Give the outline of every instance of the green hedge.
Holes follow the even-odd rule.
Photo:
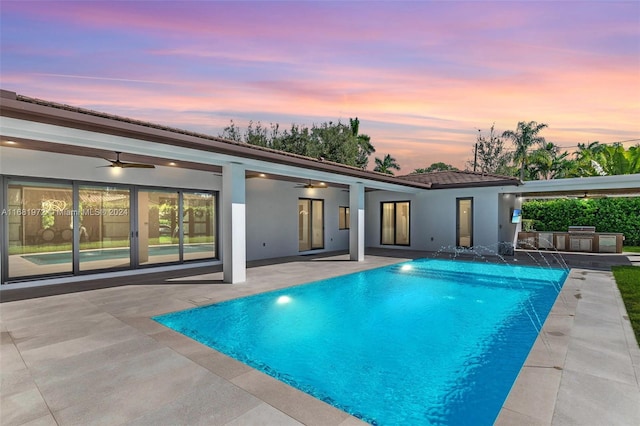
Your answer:
[[[595,226],[597,232],[612,232],[623,233],[625,237],[624,245],[640,245],[640,197],[627,198],[574,199],[541,200],[534,200],[523,203],[522,211],[523,219],[530,219],[534,221],[534,228],[539,231],[566,231],[569,226]]]

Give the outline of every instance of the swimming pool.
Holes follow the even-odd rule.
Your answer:
[[[80,250],[79,255],[80,261],[95,261],[104,260],[125,259],[130,257],[130,248],[114,248],[112,249],[102,249]],[[36,254],[22,255],[23,258],[37,265],[47,265],[68,263],[72,262],[72,251],[63,251],[61,252],[55,252]],[[172,255],[177,255],[179,248],[177,245],[162,245],[158,246],[150,246],[148,249],[149,256]],[[185,244],[183,247],[184,253],[209,252],[213,252],[213,244]]]
[[[567,275],[566,270],[431,259],[424,259],[371,270],[156,317],[156,321],[243,362],[372,424],[467,424],[480,425],[493,423]]]

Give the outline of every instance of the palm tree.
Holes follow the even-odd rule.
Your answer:
[[[514,162],[521,165],[520,172],[520,179],[525,180],[525,169],[528,157],[527,152],[534,144],[543,145],[545,141],[544,137],[538,136],[538,133],[549,125],[542,123],[538,123],[534,121],[527,122],[519,122],[515,132],[510,130],[504,131],[501,137],[511,139],[514,144],[516,149],[513,158]]]
[[[563,178],[568,176],[573,168],[573,162],[568,159],[569,154],[566,152],[560,153],[560,147],[553,143],[549,142],[531,153],[527,158],[527,162],[530,166],[527,171],[530,179],[545,179],[543,180]]]
[[[400,166],[397,163],[396,159],[391,156],[390,154],[386,154],[382,160],[376,157],[375,160],[376,165],[374,171],[387,174],[394,175],[392,169],[400,170]]]
[[[602,145],[597,141],[586,143],[585,144],[578,143],[578,150],[574,152],[576,169],[575,167],[575,177],[597,176],[604,173],[598,162],[598,160],[602,152],[606,147],[606,145]]]
[[[356,138],[358,147],[358,152],[356,160],[356,166],[366,170],[368,163],[368,158],[371,154],[375,152],[375,148],[373,146],[370,141],[370,136],[363,134],[359,134],[359,120],[357,117],[354,119],[349,119],[352,135]]]

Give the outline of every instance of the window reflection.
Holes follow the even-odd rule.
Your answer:
[[[79,191],[80,209],[80,248],[79,263],[81,271],[106,268],[117,268],[130,266],[130,235],[131,231],[130,218],[130,190],[115,187],[91,186],[80,186]]]
[[[183,253],[184,260],[190,260],[216,257],[215,224],[215,198],[213,194],[205,193],[184,193],[183,198],[183,234],[184,238]]]
[[[72,272],[73,216],[73,193],[71,184],[62,184],[27,182],[10,182],[7,189],[8,201],[6,212],[8,227],[8,277],[13,278],[27,276]]]

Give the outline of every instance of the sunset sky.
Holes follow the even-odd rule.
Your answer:
[[[398,175],[441,161],[462,168],[470,160],[479,128],[486,132],[494,121],[497,131],[515,130],[518,121],[535,121],[549,124],[541,135],[572,152],[577,143],[626,141],[625,146],[637,144],[640,137],[640,1],[477,2],[447,1],[326,2],[118,1],[0,1],[0,87],[20,94],[218,136],[231,119],[243,128],[250,120],[285,127],[359,118],[361,132],[370,135],[378,158],[390,153],[402,167]]]

